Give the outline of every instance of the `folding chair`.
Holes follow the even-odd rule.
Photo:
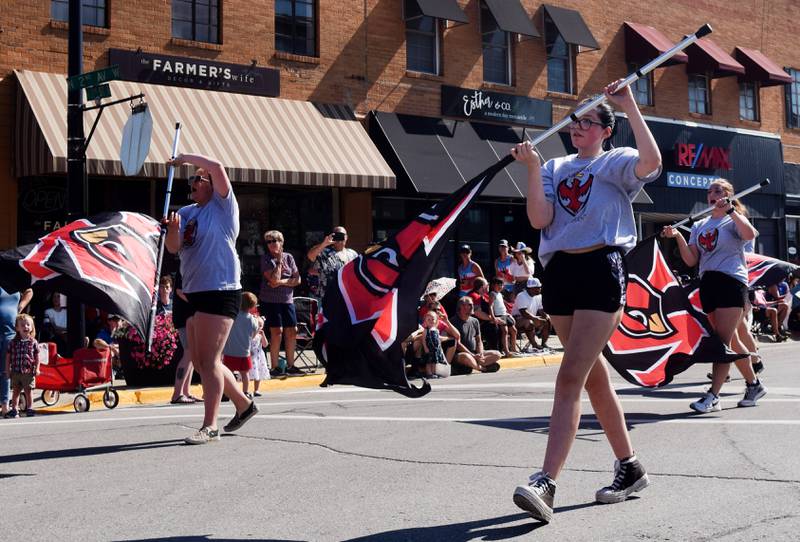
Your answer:
[[[297,330],[295,354],[295,366],[299,361],[305,369],[317,369],[319,365],[318,359],[311,349],[313,342],[314,333],[316,328],[316,321],[318,309],[318,300],[307,297],[294,297],[294,304],[297,320]]]

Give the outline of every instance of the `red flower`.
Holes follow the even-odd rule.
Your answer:
[[[128,326],[123,337],[131,343],[131,356],[139,368],[146,368],[161,369],[170,364],[178,345],[178,334],[172,322],[171,313],[156,315],[151,351],[146,353],[144,341],[133,326]]]

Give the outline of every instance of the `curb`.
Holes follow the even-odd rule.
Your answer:
[[[128,389],[117,389],[119,396],[118,406],[157,405],[168,405],[172,395],[172,387],[158,387],[156,388]],[[267,381],[261,381],[260,392],[265,393],[285,390],[318,387],[324,380],[325,374],[310,374],[300,377],[293,377],[273,378]],[[560,365],[562,357],[562,353],[541,356],[534,356],[500,359],[501,369],[519,369]],[[36,413],[55,413],[74,412],[73,404],[64,398],[59,401],[65,404],[36,409]],[[102,401],[103,391],[87,393],[90,404],[90,409],[106,409]],[[202,395],[202,385],[195,385],[191,387],[191,394],[198,396]],[[73,394],[63,394],[71,399]]]

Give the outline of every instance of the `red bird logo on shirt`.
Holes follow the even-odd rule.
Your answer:
[[[718,231],[715,227],[714,229],[706,231],[699,235],[698,240],[699,245],[707,252],[712,252],[715,248],[717,243],[718,237]]]
[[[580,183],[584,177],[584,173],[581,172],[571,178],[566,178],[559,183],[557,191],[558,199],[561,206],[569,213],[573,216],[577,215],[585,206],[589,198],[593,182],[593,174],[589,174],[584,183]]]

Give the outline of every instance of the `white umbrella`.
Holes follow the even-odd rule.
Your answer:
[[[436,279],[431,280],[426,287],[423,296],[427,295],[431,293],[436,293],[438,299],[442,299],[445,295],[455,288],[457,282],[455,278],[445,277],[441,277]]]

